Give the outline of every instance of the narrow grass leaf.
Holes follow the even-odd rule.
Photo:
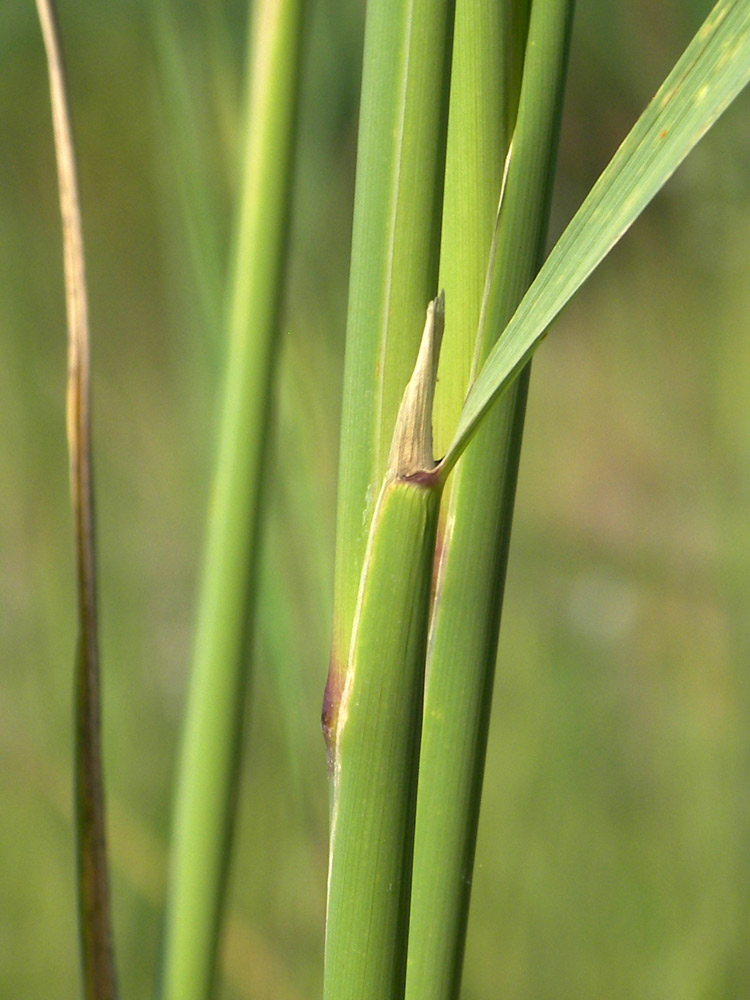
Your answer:
[[[90,343],[84,250],[74,143],[60,33],[53,0],[37,0],[37,8],[47,56],[63,231],[68,337],[67,431],[70,456],[70,478],[75,527],[79,631],[75,673],[75,806],[78,872],[78,896],[84,996],[89,1000],[115,1000],[117,995],[109,900],[103,770],[101,748],[100,673],[98,640],[96,562],[90,404]]]
[[[750,0],[720,0],[613,158],[556,245],[479,374],[467,398],[453,442],[443,462],[444,473],[452,468],[493,402],[514,379],[538,345],[555,317],[652,199],[691,150],[750,80]],[[488,326],[503,329],[499,301],[485,315]],[[490,277],[491,285],[500,280],[496,270]]]

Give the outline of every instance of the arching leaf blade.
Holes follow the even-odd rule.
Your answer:
[[[486,362],[468,394],[452,444],[442,463],[446,474],[461,455],[491,405],[516,377],[564,306],[651,201],[695,145],[750,81],[750,0],[720,0],[614,156],[550,254]],[[491,324],[494,316],[488,315],[485,320]]]

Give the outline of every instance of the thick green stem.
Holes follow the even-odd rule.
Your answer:
[[[401,397],[417,355],[424,308],[437,286],[449,72],[454,0],[368,0],[366,24],[349,299],[340,458],[332,651],[324,714],[332,770],[332,828],[326,956],[325,993],[327,1000],[367,997],[395,1000],[403,992],[417,755],[426,629],[439,484],[432,482],[431,463],[418,470],[431,480],[409,481],[409,472],[389,470],[389,456]],[[383,594],[376,601],[368,594],[380,585]],[[347,710],[340,713],[345,691]],[[369,734],[364,744],[357,731]]]
[[[373,525],[373,539],[363,583],[364,590],[353,637],[350,672],[336,708],[332,768],[331,856],[329,880],[324,998],[334,1000],[393,1000],[403,995],[406,961],[411,863],[426,632],[439,493],[434,486],[393,479],[383,490]]]
[[[369,0],[367,9],[352,246],[339,471],[332,670],[344,670],[369,528],[386,468],[396,414],[417,353],[424,309],[437,287],[453,0]]]
[[[421,750],[407,985],[408,1000],[450,1000],[459,994],[499,626],[529,372],[524,374],[488,419],[454,473],[444,515],[428,654],[424,725]],[[572,7],[570,0],[555,0],[532,6],[519,107],[493,251],[493,265],[501,281],[491,289],[507,321],[542,261],[562,104]],[[470,214],[474,230],[485,236],[478,247],[445,242],[440,266],[450,275],[477,271],[477,255],[482,253],[485,273],[495,212],[484,218],[479,194],[453,184],[447,191],[445,213]],[[467,145],[467,139],[476,129],[472,107],[484,95],[488,116],[496,106],[500,79],[486,80],[484,91],[469,93],[459,49],[456,50],[447,159]],[[492,39],[478,30],[477,8],[465,11],[473,34],[464,38],[458,7],[456,34],[470,52],[492,47]],[[482,287],[471,301],[464,297],[458,316],[450,313],[459,330],[480,318]],[[473,365],[481,365],[502,325],[480,324]],[[492,157],[491,135],[475,139],[476,156]],[[495,207],[503,160],[495,150]],[[486,167],[485,186],[494,178]],[[524,44],[525,38],[510,38],[506,41]]]
[[[346,673],[330,673],[324,710],[331,780],[331,830],[324,997],[328,1000],[396,1000],[403,995],[406,966],[414,817],[426,640],[436,529],[443,482],[433,473],[431,416],[443,311],[431,304],[420,354],[400,409],[386,476],[375,510],[365,557]]]

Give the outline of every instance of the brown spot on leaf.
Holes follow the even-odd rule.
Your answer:
[[[328,769],[329,775],[332,775],[335,752],[335,732],[343,686],[342,681],[342,673],[332,655],[329,667],[329,672],[324,695],[321,718],[322,728],[326,745]]]

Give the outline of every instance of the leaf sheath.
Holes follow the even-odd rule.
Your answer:
[[[323,718],[328,744],[331,785],[331,830],[324,997],[330,1000],[396,1000],[403,995],[406,965],[414,819],[426,641],[436,531],[442,483],[433,471],[431,416],[444,313],[442,297],[430,304],[417,364],[403,397],[393,437],[388,469],[374,514],[365,557],[346,672],[330,672]]]

